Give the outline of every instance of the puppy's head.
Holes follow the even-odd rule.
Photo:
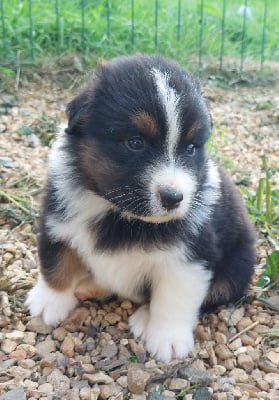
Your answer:
[[[74,161],[73,163],[80,182],[87,188],[107,200],[124,215],[150,222],[159,223],[182,218],[187,215],[196,194],[205,178],[205,154],[204,145],[209,136],[211,128],[211,119],[200,89],[199,82],[174,62],[158,56],[137,55],[117,58],[97,68],[94,76],[84,91],[69,104],[68,111],[69,122],[66,131]]]

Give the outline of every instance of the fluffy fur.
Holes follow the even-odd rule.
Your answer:
[[[237,300],[245,292],[252,273],[254,257],[254,233],[236,189],[221,169],[206,155],[205,144],[211,132],[211,118],[198,81],[174,62],[158,56],[137,55],[130,57],[121,57],[97,68],[92,79],[80,94],[68,106],[68,127],[56,140],[49,157],[46,193],[42,210],[39,243],[41,270],[38,282],[28,295],[27,304],[32,315],[42,315],[47,324],[56,325],[75,307],[79,299],[104,296],[113,293],[143,304],[130,318],[130,326],[134,336],[142,339],[150,353],[160,360],[168,361],[173,357],[185,357],[193,348],[193,329],[201,309],[208,309]]]

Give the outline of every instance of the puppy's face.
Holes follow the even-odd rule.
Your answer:
[[[118,58],[98,68],[92,81],[82,93],[68,105],[69,126],[66,130],[71,144],[70,150],[73,155],[73,162],[79,178],[79,182],[108,201],[123,214],[150,222],[159,223],[185,217],[205,177],[205,157],[204,146],[211,130],[211,119],[200,91],[199,83],[189,74],[174,63],[164,58],[138,55],[138,56]]]

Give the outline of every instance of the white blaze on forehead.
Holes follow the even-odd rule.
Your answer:
[[[167,124],[168,128],[167,137],[167,145],[168,155],[171,161],[174,157],[174,152],[178,141],[180,128],[179,105],[180,98],[174,88],[171,87],[169,83],[169,75],[158,70],[154,68],[152,71],[154,76],[158,94],[166,115]]]

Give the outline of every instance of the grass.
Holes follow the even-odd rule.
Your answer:
[[[201,1],[182,2],[180,18],[178,18],[178,1],[158,0],[158,8],[155,12],[155,1],[143,0],[134,0],[134,29],[132,33],[132,15],[131,0],[116,1],[97,0],[93,3],[77,0],[53,1],[29,0],[3,0],[2,29],[2,43],[0,47],[0,61],[7,63],[0,68],[8,73],[7,66],[11,63],[32,61],[32,55],[38,60],[65,52],[70,53],[83,53],[85,59],[89,61],[137,52],[157,52],[177,59],[185,64],[190,64],[193,57],[197,60],[199,50],[207,59],[214,60],[219,59],[221,44],[221,27],[223,0],[204,0],[203,18],[201,18]],[[264,9],[264,1],[258,0],[251,1],[252,18],[246,20],[246,35],[243,42],[243,16],[238,15],[239,1],[232,0],[227,2],[224,32],[224,56],[233,57],[240,57],[243,43],[245,47],[245,55],[259,60],[261,52]],[[269,0],[266,24],[265,59],[279,60],[279,45],[278,41],[279,27],[277,19],[279,12],[279,1]],[[32,41],[30,33],[30,11],[29,4],[32,4]],[[84,11],[84,31],[82,27],[82,11]],[[155,13],[157,16],[157,29],[155,25]]]

